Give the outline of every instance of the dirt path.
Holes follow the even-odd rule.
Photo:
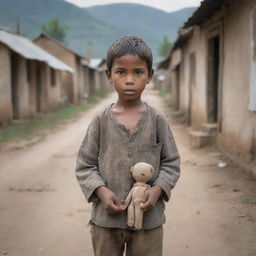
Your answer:
[[[0,160],[1,164],[0,177],[0,253],[14,256],[34,256],[38,255],[57,256],[71,256],[92,255],[89,228],[86,224],[90,217],[90,206],[85,201],[74,175],[75,157],[89,122],[95,114],[114,100],[110,97],[88,112],[82,118],[58,132],[48,136],[43,141],[22,150],[0,151]],[[189,150],[188,139],[185,128],[177,123],[173,123],[173,128],[182,158],[182,175],[173,194],[172,202],[167,205],[166,209],[167,221],[165,225],[164,256],[256,256],[256,204],[242,203],[241,200],[255,198],[256,194],[255,183],[229,163],[227,168],[221,169],[217,167],[218,160],[221,156],[213,149]],[[150,91],[145,94],[145,100],[151,104],[165,111],[162,101],[154,92]]]

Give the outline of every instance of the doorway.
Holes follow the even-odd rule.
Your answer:
[[[89,69],[89,96],[95,95],[96,91],[95,84],[95,76],[94,71],[93,69]]]
[[[18,86],[18,63],[19,59],[17,54],[13,52],[11,54],[11,96],[13,112],[13,119],[19,119],[19,107]]]
[[[193,93],[194,89],[196,82],[196,60],[195,53],[191,53],[190,56],[189,60],[190,64],[189,85],[189,91],[188,108],[188,120],[187,120],[189,127],[192,123],[192,111],[193,97]]]
[[[212,38],[208,41],[208,75],[207,96],[207,121],[210,123],[217,123],[218,121],[219,103],[219,77],[220,55],[220,38],[221,37],[217,36]]]
[[[174,98],[175,106],[175,110],[179,110],[180,108],[180,65],[178,65],[175,70],[175,81]]]
[[[36,112],[41,112],[42,108],[42,80],[41,67],[40,62],[37,62],[36,65]]]

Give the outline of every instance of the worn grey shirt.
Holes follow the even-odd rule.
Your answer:
[[[94,192],[100,186],[105,185],[115,193],[120,200],[124,200],[135,182],[132,177],[130,170],[131,166],[138,162],[147,162],[155,167],[156,173],[148,183],[151,185],[159,185],[164,192],[154,208],[148,211],[144,212],[143,229],[152,229],[162,225],[165,221],[164,208],[165,210],[164,200],[169,201],[171,194],[171,189],[175,186],[180,174],[180,159],[173,135],[164,116],[152,107],[146,104],[146,109],[131,134],[128,129],[117,121],[113,115],[110,106],[92,120],[89,126],[85,137],[80,148],[77,159],[76,176],[84,194],[88,202],[93,202],[93,207],[91,217],[91,221],[97,225],[104,227],[115,228],[128,228],[127,223],[127,211],[114,215],[106,212],[101,202]]]

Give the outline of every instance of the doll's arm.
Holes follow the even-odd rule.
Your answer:
[[[126,198],[125,201],[121,207],[123,208],[124,211],[126,208],[127,208],[131,201],[134,189],[135,188],[132,188]]]

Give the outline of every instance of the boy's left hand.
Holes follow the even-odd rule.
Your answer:
[[[163,191],[162,190],[160,186],[152,186],[147,192],[144,199],[142,204],[141,204],[140,208],[145,211],[149,210],[155,207],[156,203],[161,195]]]

